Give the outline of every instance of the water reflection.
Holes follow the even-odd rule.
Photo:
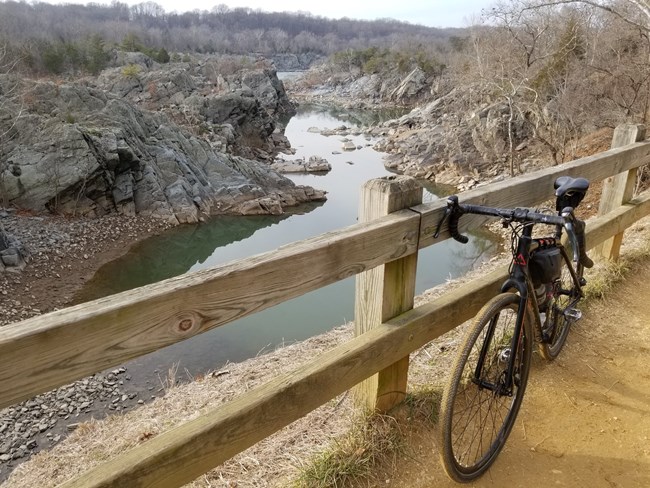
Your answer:
[[[202,225],[183,225],[167,231],[164,236],[151,238],[141,242],[132,248],[123,256],[99,269],[93,277],[74,299],[76,304],[160,281],[183,274],[193,269],[202,269],[208,267],[207,261],[215,254],[219,255],[219,249],[246,240],[262,229],[278,224],[284,220],[290,218],[292,213],[278,216],[224,216],[216,217]],[[300,207],[306,213],[320,206],[322,202]],[[227,256],[220,261],[227,260]]]

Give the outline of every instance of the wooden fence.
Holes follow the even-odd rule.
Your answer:
[[[267,308],[352,275],[358,275],[355,314],[356,337],[300,367],[242,395],[140,445],[64,485],[68,487],[176,487],[190,481],[352,387],[363,405],[386,410],[401,400],[405,393],[409,354],[473,316],[484,303],[496,293],[507,272],[501,269],[464,285],[423,306],[413,308],[414,281],[418,250],[449,237],[446,228],[435,242],[432,236],[444,210],[444,200],[420,204],[420,190],[412,179],[397,177],[370,181],[362,190],[362,206],[359,224],[212,269],[196,272],[0,328],[0,408],[11,404]],[[650,191],[631,198],[637,167],[650,163],[650,142],[644,142],[643,126],[618,127],[610,151],[462,193],[460,201],[505,207],[533,206],[552,197],[554,179],[561,175],[582,176],[594,182],[604,180],[600,215],[587,223],[588,247],[599,245],[607,257],[617,258],[623,230],[650,212]],[[461,222],[465,231],[482,223],[482,219],[468,216]]]

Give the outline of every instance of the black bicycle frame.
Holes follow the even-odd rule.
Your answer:
[[[505,378],[503,384],[492,385],[480,379],[488,346],[494,333],[499,314],[493,318],[488,328],[474,374],[474,383],[484,388],[488,388],[498,394],[511,396],[513,382],[515,358],[522,338],[524,320],[530,303],[533,312],[532,317],[535,321],[535,325],[541,333],[541,325],[539,317],[539,311],[536,300],[528,300],[532,293],[532,284],[529,276],[528,265],[531,253],[532,235],[533,224],[525,224],[518,239],[516,250],[514,254],[509,278],[502,285],[501,292],[507,292],[513,289],[519,293],[519,303],[514,334],[511,341],[511,352]],[[581,283],[563,246],[558,244],[562,254],[562,259],[566,260],[575,286],[579,292],[579,296],[572,298],[572,302],[565,308],[571,308],[582,296]],[[562,228],[558,227],[555,236],[558,243],[561,238]]]
[[[524,319],[529,295],[527,266],[530,256],[530,246],[532,239],[532,225],[523,225],[522,234],[518,237],[517,248],[513,260],[510,276],[501,287],[501,291],[505,292],[513,288],[519,292],[519,307],[517,313],[515,330],[511,341],[511,353],[508,363],[504,384],[491,385],[480,380],[487,348],[493,335],[499,316],[495,316],[491,322],[484,341],[475,372],[474,382],[480,386],[491,390],[498,394],[511,396],[514,370],[514,361],[522,335]]]

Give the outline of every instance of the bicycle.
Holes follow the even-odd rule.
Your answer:
[[[509,276],[502,286],[501,293],[486,303],[476,316],[465,336],[452,368],[450,379],[443,393],[440,416],[440,431],[442,464],[449,477],[458,482],[468,482],[480,476],[493,464],[504,445],[515,422],[526,388],[531,363],[533,340],[537,343],[541,356],[549,360],[557,357],[565,343],[571,324],[581,318],[581,312],[575,307],[583,296],[584,277],[583,270],[594,265],[585,252],[584,222],[575,217],[574,210],[584,198],[589,186],[588,179],[561,176],[554,183],[557,215],[524,208],[504,209],[476,205],[460,204],[456,196],[448,197],[446,211],[433,237],[438,236],[444,222],[449,218],[449,232],[455,240],[465,244],[469,239],[458,231],[459,218],[464,214],[475,214],[502,218],[504,227],[510,227],[512,259],[509,270]],[[553,237],[534,238],[533,227],[537,224],[556,226]],[[563,230],[567,231],[573,253],[573,264],[561,241]]]

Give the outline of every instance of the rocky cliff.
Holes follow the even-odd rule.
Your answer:
[[[279,120],[295,114],[295,110],[273,68],[262,60],[255,62],[248,58],[223,56],[219,57],[190,58],[187,62],[158,65],[141,54],[123,59],[127,66],[105,70],[98,78],[90,81],[95,88],[105,90],[145,109],[164,113],[177,124],[185,127],[195,134],[209,141],[221,151],[256,159],[271,160],[275,152],[289,147]]]
[[[389,121],[373,129],[374,134],[383,138],[374,148],[388,153],[385,162],[386,167],[411,176],[428,179],[437,183],[461,185],[461,189],[470,188],[480,180],[493,179],[507,173],[510,150],[508,138],[508,106],[504,103],[487,103],[468,112],[461,95],[455,89],[451,92],[415,109],[398,119]],[[515,150],[518,165],[524,166],[538,164],[537,153],[520,141],[531,141],[532,135],[521,122],[514,122],[512,129],[517,138]]]
[[[261,69],[221,76],[208,62],[191,65],[181,63],[164,68],[135,64],[106,71],[100,78],[77,83],[22,81],[17,85],[8,76],[0,77],[0,93],[13,93],[2,101],[4,114],[0,119],[0,133],[8,132],[0,152],[0,190],[5,201],[16,206],[82,215],[100,215],[112,212],[147,215],[176,222],[196,222],[206,215],[218,213],[251,214],[280,214],[286,207],[307,201],[324,199],[324,194],[311,188],[297,186],[262,163],[242,156],[270,157],[286,146],[286,139],[276,127],[275,116],[291,112],[292,108],[273,70]]]
[[[405,75],[392,71],[381,74],[371,74],[331,73],[326,66],[318,66],[313,68],[303,77],[289,83],[292,96],[301,99],[324,101],[330,101],[337,104],[353,108],[366,108],[376,106],[413,106],[431,99],[435,91],[435,83],[419,68],[414,69]]]
[[[423,71],[416,68],[406,75],[399,75],[394,72],[379,74],[353,76],[346,72],[329,72],[323,68],[312,68],[302,79],[287,85],[292,96],[300,100],[331,103],[352,108],[367,108],[399,106],[414,107],[410,113],[368,129],[371,134],[382,139],[374,148],[387,154],[384,166],[397,172],[439,183],[457,185],[462,189],[469,188],[481,181],[504,177],[509,173],[511,157],[517,172],[549,163],[549,157],[523,117],[515,117],[509,129],[509,108],[505,102],[492,100],[488,93],[477,93],[469,89],[454,88],[440,79],[426,77]],[[512,133],[512,154],[510,137]]]

